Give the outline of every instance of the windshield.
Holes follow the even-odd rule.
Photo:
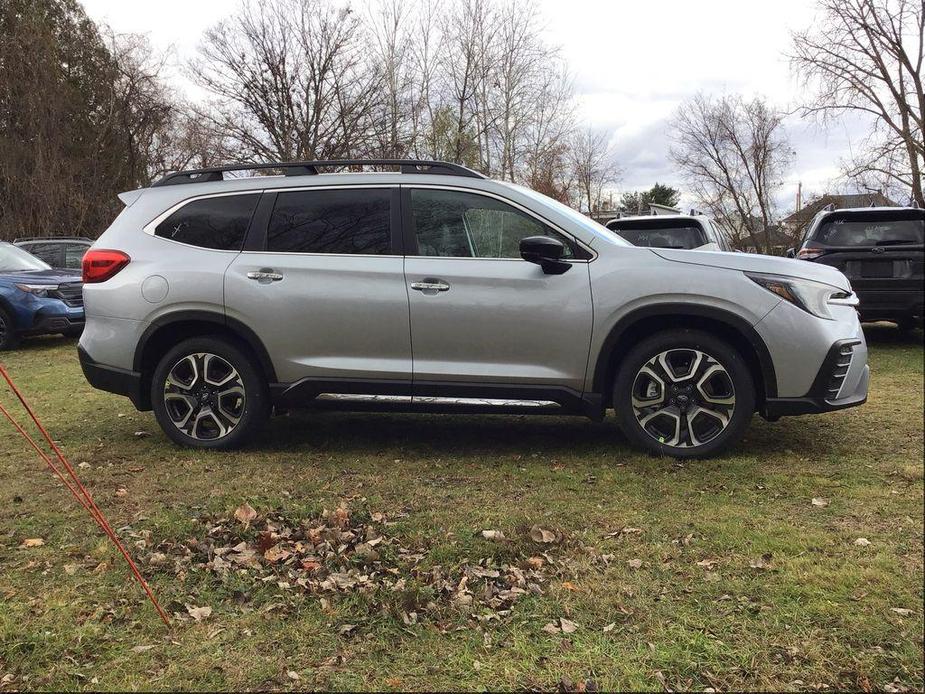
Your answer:
[[[704,233],[699,227],[691,226],[683,226],[672,228],[613,228],[613,231],[634,245],[660,248],[693,249],[701,246],[707,243]]]
[[[925,220],[874,220],[864,221],[846,219],[823,223],[814,234],[811,240],[814,246],[851,247],[864,247],[898,245],[922,245],[925,234]]]
[[[622,245],[632,245],[610,232],[607,228],[572,208],[550,197],[524,186],[513,184],[506,184],[525,194],[562,214],[591,233]]]
[[[24,250],[18,247],[4,243],[0,243],[0,272],[34,271],[51,269],[51,266]]]

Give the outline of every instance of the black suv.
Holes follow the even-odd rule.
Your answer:
[[[860,300],[859,311],[863,321],[888,320],[907,330],[923,324],[923,272],[925,224],[925,210],[913,208],[882,207],[836,210],[822,210],[808,227],[800,246],[787,252],[789,256],[833,266],[847,275]]]

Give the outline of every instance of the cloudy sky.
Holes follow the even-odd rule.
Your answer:
[[[813,0],[775,0],[771,3],[724,0],[633,2],[623,0],[538,0],[548,41],[560,47],[574,75],[580,115],[590,125],[614,129],[613,145],[622,173],[619,190],[648,188],[656,181],[684,187],[669,158],[665,122],[683,101],[697,92],[759,94],[784,107],[793,108],[803,97],[798,81],[792,76],[785,56],[791,31],[811,26],[815,13]],[[111,26],[115,31],[146,33],[156,48],[172,50],[172,79],[179,89],[192,95],[194,88],[182,77],[179,65],[194,54],[202,31],[238,5],[232,0],[161,0],[155,3],[136,0],[81,0],[90,16]],[[839,159],[848,155],[852,142],[857,143],[864,130],[856,123],[823,128],[794,116],[786,120],[795,160],[780,201],[785,206],[793,206],[798,180],[803,182],[804,196],[836,187]]]

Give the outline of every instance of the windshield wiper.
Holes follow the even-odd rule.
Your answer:
[[[894,239],[890,240],[883,240],[875,242],[875,246],[903,245],[912,244],[919,244],[921,243],[914,240],[902,239]]]

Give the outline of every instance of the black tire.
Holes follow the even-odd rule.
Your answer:
[[[227,450],[237,448],[247,443],[261,430],[269,415],[269,397],[266,379],[245,347],[237,342],[216,335],[186,339],[167,352],[160,360],[152,376],[151,401],[155,416],[164,433],[176,443],[191,447]],[[212,373],[214,378],[224,378],[226,365],[236,372],[238,378],[220,387],[207,383],[196,375],[200,372]],[[243,398],[236,393],[220,397],[216,394],[238,384],[243,388]],[[167,377],[174,371],[174,381],[189,381],[190,386],[181,388],[168,384]],[[202,422],[190,430],[188,419],[197,413],[203,413]],[[186,402],[187,396],[197,403],[198,409]],[[182,367],[180,361],[192,357],[193,368],[188,360]],[[168,388],[172,395],[182,395],[171,399],[168,406]],[[189,407],[190,417],[184,420],[185,407]],[[207,368],[202,368],[207,358],[198,355],[209,355]],[[217,417],[212,413],[219,400]],[[177,423],[187,421],[183,431]],[[237,420],[227,415],[228,411],[238,416]],[[221,434],[220,429],[223,425],[228,433]],[[181,377],[185,374],[191,374],[187,380]],[[214,437],[205,436],[216,432]]]
[[[631,442],[653,453],[682,459],[712,457],[736,443],[743,435],[755,410],[755,389],[749,368],[744,359],[731,345],[711,334],[700,330],[684,329],[656,333],[642,340],[626,354],[618,368],[614,385],[613,402],[620,428]],[[704,370],[711,370],[714,363],[721,367],[703,385],[703,391],[696,386],[697,377],[676,384],[665,378],[666,385],[658,386],[658,379],[639,372],[645,366],[670,350],[680,350],[669,355],[669,359],[690,358],[692,375],[699,372],[694,368],[696,353],[684,350],[695,350],[705,355],[697,364]],[[656,421],[664,427],[669,421],[676,421],[676,435],[672,435],[670,441],[677,441],[679,445],[671,445],[643,426],[640,421],[648,414],[654,415],[646,426],[652,428]],[[633,405],[634,389],[643,385],[654,390],[653,403],[662,403],[639,409],[639,417]],[[732,398],[732,405],[715,405],[705,400],[705,396]],[[716,386],[715,378],[720,381],[719,386],[731,391],[724,394],[711,392]],[[671,409],[669,414],[655,416],[654,411]],[[704,424],[708,425],[709,431],[693,433]],[[653,368],[660,373],[665,370],[659,361]],[[672,371],[675,375],[684,371]]]
[[[910,317],[905,317],[897,320],[896,323],[897,327],[900,332],[907,333],[912,332],[917,326],[916,321]]]
[[[20,339],[19,335],[14,332],[14,324],[11,317],[4,309],[0,308],[0,351],[13,349],[18,346]]]

